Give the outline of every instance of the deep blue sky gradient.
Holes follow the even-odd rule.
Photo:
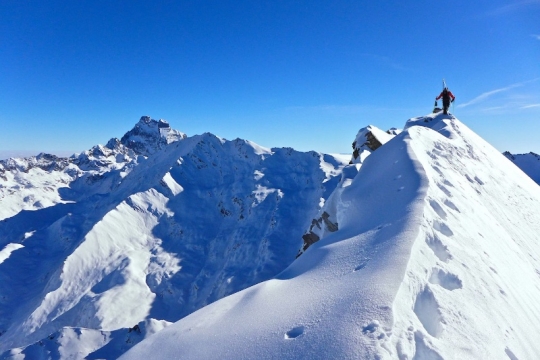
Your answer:
[[[540,0],[520,1],[343,1],[34,1],[6,0],[0,3],[0,150],[61,151],[75,152],[123,135],[144,115],[168,120],[173,127],[190,135],[208,132],[230,139],[238,137],[251,140],[268,147],[283,146],[328,152],[350,152],[350,144],[359,128],[371,124],[381,128],[402,127],[408,118],[429,113],[444,77],[457,98],[454,113],[465,123],[500,150],[519,152],[540,151]]]

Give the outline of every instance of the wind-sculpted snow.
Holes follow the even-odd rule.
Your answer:
[[[53,188],[57,196],[48,206],[26,210],[24,202],[12,201],[20,209],[0,222],[0,338],[0,351],[9,350],[2,357],[52,353],[51,358],[79,357],[80,351],[92,358],[102,357],[113,358],[121,354],[109,334],[124,334],[142,321],[175,321],[213,302],[278,274],[294,260],[301,243],[301,235],[333,189],[344,163],[335,157],[312,152],[302,153],[289,148],[267,149],[245,140],[226,141],[209,133],[168,142],[143,155],[113,139],[105,147],[97,146],[87,152],[70,158],[67,166],[74,174],[53,170],[31,169],[22,177],[31,184],[34,176],[44,183],[62,177],[66,181]],[[20,170],[6,171],[9,184],[20,183]],[[70,343],[49,339],[52,333],[55,340],[66,336]]]
[[[320,238],[283,272],[271,279],[208,305],[140,343],[125,354],[122,359],[158,358],[169,359],[271,359],[321,358],[358,359],[535,359],[540,352],[537,335],[540,331],[540,242],[540,191],[537,185],[493,148],[451,115],[432,114],[408,121],[405,131],[374,151],[362,164],[354,164],[344,169],[344,176],[315,219],[326,211],[328,221],[339,226],[330,230],[325,222],[321,223]]]

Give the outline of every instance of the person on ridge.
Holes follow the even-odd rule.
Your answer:
[[[436,101],[442,98],[443,102],[443,110],[444,114],[448,114],[448,109],[450,105],[450,103],[454,101],[455,97],[450,90],[446,87],[445,86],[443,90],[441,93],[436,99]]]

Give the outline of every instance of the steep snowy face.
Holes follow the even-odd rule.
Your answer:
[[[531,152],[527,154],[518,154],[514,155],[507,151],[503,153],[504,155],[537,183],[540,185],[540,155],[535,153]]]
[[[47,342],[47,348],[74,355],[93,346],[91,357],[105,353],[114,358],[124,351],[113,341],[119,329],[126,332],[153,319],[175,321],[214,301],[276,275],[293,261],[300,245],[302,233],[336,185],[344,163],[335,157],[312,152],[304,153],[288,148],[267,149],[245,140],[228,141],[207,133],[156,147],[144,157],[130,147],[147,129],[141,126],[137,132],[125,136],[127,145],[114,139],[105,146],[97,146],[82,154],[71,158],[69,164],[76,173],[57,193],[59,198],[56,204],[32,211],[21,211],[0,221],[0,346],[1,350],[25,346],[40,340]],[[30,346],[7,353],[31,356],[40,347]],[[75,335],[63,327],[97,329],[94,331],[77,329]],[[59,337],[60,333],[71,339],[68,344]],[[144,125],[153,126],[151,121],[141,120]],[[53,339],[45,337],[56,332]]]
[[[143,116],[133,129],[128,132],[121,138],[120,142],[127,147],[131,149],[137,154],[147,156],[154,153],[168,144],[186,138],[186,135],[176,130],[172,129],[167,121],[163,120],[156,121],[147,116]]]
[[[355,164],[345,168],[342,180],[319,214],[327,212],[330,224],[321,221],[320,239],[278,276],[209,305],[140,343],[124,355],[122,359],[136,359],[152,356],[189,359],[244,358],[295,358],[468,359],[489,358],[534,359],[540,352],[537,335],[540,331],[540,242],[540,191],[538,186],[493,148],[454,117],[440,113],[412,119],[406,125],[406,130],[372,153],[360,167]]]

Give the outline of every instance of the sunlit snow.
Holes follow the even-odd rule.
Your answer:
[[[410,119],[402,130],[383,131],[370,125],[344,141],[354,140],[355,156],[299,152],[289,148],[265,148],[241,139],[230,141],[208,134],[189,137],[169,127],[168,123],[144,117],[121,139],[114,139],[68,159],[44,156],[2,162],[0,176],[0,359],[122,358],[127,359],[295,359],[299,358],[344,359],[535,359],[540,352],[537,336],[540,331],[540,187],[509,160],[453,116],[438,113]]]

